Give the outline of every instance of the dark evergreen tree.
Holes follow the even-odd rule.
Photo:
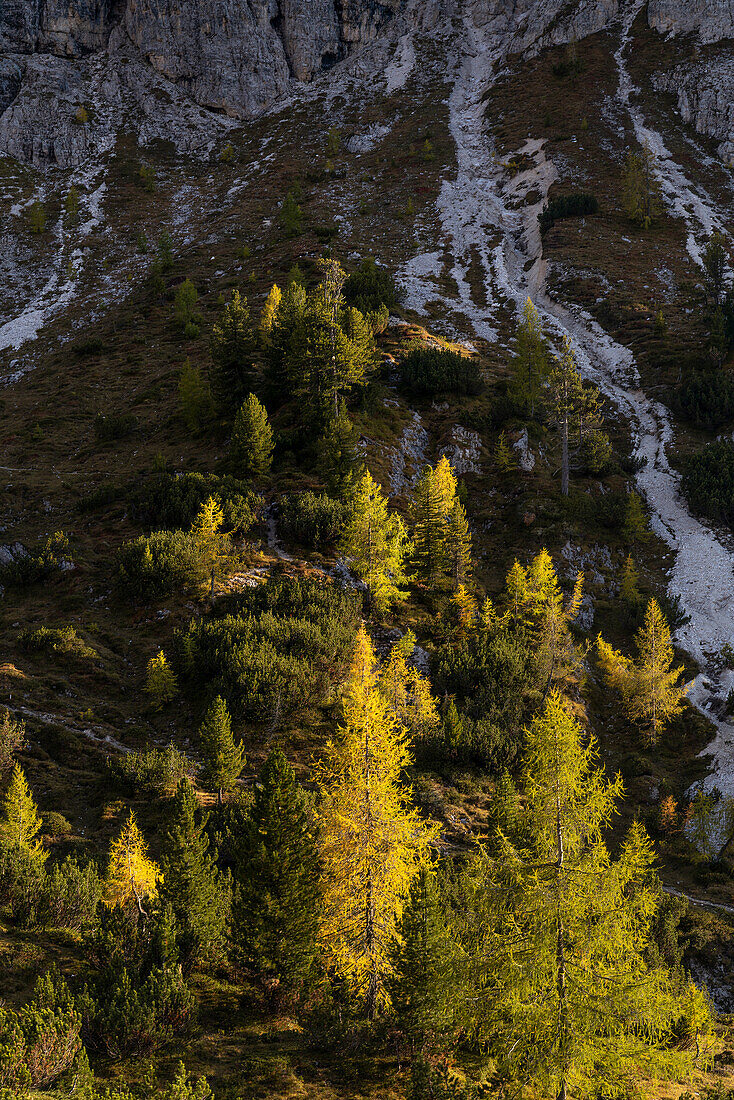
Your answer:
[[[339,499],[347,501],[352,499],[364,468],[364,459],[358,448],[359,438],[358,433],[350,420],[343,400],[340,400],[336,417],[328,420],[317,446],[317,453],[319,470],[330,492]]]
[[[457,498],[447,516],[446,542],[450,568],[451,579],[454,590],[467,583],[471,575],[472,563],[472,543],[470,530],[465,509]]]
[[[298,785],[294,772],[281,750],[274,750],[265,763],[255,790],[254,801],[243,834],[236,875],[233,920],[233,936],[245,964],[256,972],[270,993],[278,998],[295,996],[307,983],[314,969],[319,902],[318,863],[315,832],[315,819],[307,796]]]
[[[159,891],[162,898],[170,903],[179,929],[178,941],[182,964],[187,971],[200,959],[214,954],[224,941],[231,900],[229,885],[218,869],[206,833],[206,817],[198,818],[198,805],[194,789],[189,779],[184,777],[180,782],[170,808],[169,822],[164,837],[161,865],[164,877]]]
[[[254,394],[249,394],[235,417],[229,448],[229,459],[233,474],[240,478],[262,478],[269,472],[272,461],[273,443],[273,432],[265,409]]]
[[[210,344],[213,363],[212,390],[221,408],[226,410],[239,405],[251,386],[254,371],[252,358],[255,342],[247,300],[235,289],[230,300],[225,306],[222,315],[213,328]]]
[[[435,870],[424,866],[412,883],[399,927],[399,938],[394,960],[395,974],[389,985],[393,1006],[400,1027],[413,1045],[431,1045],[451,1031],[454,1023],[457,966],[454,946],[447,927],[445,916],[447,904],[438,887]]]
[[[209,707],[199,732],[207,760],[206,767],[206,775],[211,789],[218,793],[218,802],[222,803],[223,793],[232,789],[244,768],[245,756],[242,743],[236,744],[232,735],[231,720],[225,701],[221,696],[217,696]]]

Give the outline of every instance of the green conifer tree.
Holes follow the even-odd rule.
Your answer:
[[[198,816],[198,805],[194,789],[189,779],[184,777],[180,782],[169,808],[160,861],[163,878],[159,891],[163,900],[170,903],[178,926],[177,942],[183,966],[188,969],[203,958],[210,957],[220,949],[224,940],[230,905],[229,888],[218,869],[212,853],[206,831],[206,818]]]
[[[454,994],[454,973],[456,965],[456,946],[450,935],[446,918],[447,905],[439,890],[435,869],[424,865],[412,883],[398,929],[393,965],[394,973],[388,984],[393,1007],[399,1027],[413,1043],[424,1047],[443,1042],[454,1026],[457,1004]]]
[[[69,220],[72,224],[76,222],[78,216],[79,204],[79,194],[76,185],[72,183],[68,192],[65,198],[64,205],[65,212]]]
[[[455,502],[456,480],[448,461],[444,456],[435,468],[427,466],[413,487],[410,504],[410,514],[412,522],[413,562],[417,579],[434,591],[449,568],[449,560],[447,520]]]
[[[644,542],[649,538],[649,529],[641,498],[638,493],[633,490],[627,497],[622,524],[622,534],[628,544]]]
[[[661,896],[649,877],[655,854],[643,827],[634,823],[614,861],[601,838],[623,789],[620,777],[609,784],[598,765],[594,742],[586,739],[562,697],[552,691],[544,709],[528,730],[523,772],[528,837],[522,847],[498,833],[496,854],[477,857],[467,905],[458,914],[459,938],[470,968],[464,1022],[470,1035],[496,1060],[496,1080],[508,1088],[532,1086],[537,1094],[561,1099],[598,1095],[598,1089],[618,1095],[645,1076],[677,1076],[690,1066],[695,1052],[682,1049],[675,1039],[685,1018],[706,1026],[705,1000],[684,977],[653,961],[651,924]]]
[[[472,563],[472,543],[470,530],[465,510],[458,498],[453,504],[447,518],[446,540],[450,574],[454,590],[467,583],[471,575]]]
[[[359,434],[350,420],[344,401],[340,398],[337,415],[328,420],[316,447],[319,472],[323,478],[331,494],[344,501],[352,500],[361,477],[364,471],[364,460],[359,447]]]
[[[221,318],[214,324],[210,344],[213,364],[212,389],[221,409],[227,409],[239,405],[250,388],[254,372],[252,361],[254,343],[248,303],[238,290],[234,290],[230,302],[226,303]]]
[[[194,433],[199,432],[213,414],[213,402],[210,387],[207,381],[203,376],[199,365],[194,366],[188,357],[184,362],[179,379],[179,396],[183,418],[189,430]]]
[[[236,414],[229,445],[229,460],[233,473],[240,478],[260,479],[267,475],[271,467],[273,448],[273,433],[266,411],[255,395],[250,393]]]
[[[306,986],[314,971],[319,914],[318,856],[315,819],[309,798],[296,781],[295,773],[281,750],[275,749],[262,768],[242,837],[237,865],[233,920],[233,938],[246,965],[255,971],[276,998],[295,996]]]
[[[282,203],[280,214],[280,221],[286,236],[292,238],[300,235],[302,231],[302,212],[301,208],[292,192],[289,191]]]
[[[580,449],[586,444],[596,452],[593,461],[602,463],[609,446],[605,436],[600,430],[601,419],[599,390],[594,387],[584,386],[577,366],[576,357],[570,338],[565,336],[561,354],[554,359],[554,364],[549,376],[549,394],[553,418],[557,425],[561,441],[561,491],[564,496],[568,496],[570,472],[574,456],[574,448]]]
[[[245,755],[242,743],[236,744],[233,737],[230,717],[225,701],[221,696],[217,696],[209,707],[199,731],[200,736],[206,756],[206,776],[211,789],[217,791],[219,804],[223,802],[223,793],[231,790],[241,774],[245,765]]]
[[[540,315],[529,297],[525,304],[517,330],[517,353],[512,368],[512,376],[510,386],[510,394],[519,407],[534,417],[542,397],[544,385],[549,374],[549,355],[547,342],[543,334]]]

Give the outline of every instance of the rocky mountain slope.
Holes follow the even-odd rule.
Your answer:
[[[734,728],[726,710],[734,675],[720,654],[734,635],[734,551],[730,534],[696,519],[681,495],[678,457],[711,438],[681,425],[665,402],[688,353],[706,341],[698,293],[705,245],[715,231],[732,244],[734,185],[728,163],[734,149],[734,3],[667,0],[388,0],[272,0],[266,3],[201,0],[14,0],[0,9],[0,374],[3,400],[1,541],[11,549],[62,528],[73,533],[75,567],[51,593],[7,594],[0,604],[0,639],[10,657],[0,673],[0,698],[29,723],[33,780],[50,807],[68,790],[81,834],[96,835],[117,811],[84,798],[106,752],[195,734],[192,707],[173,717],[143,716],[142,669],[196,611],[186,598],[135,612],[116,603],[108,566],[115,546],[138,533],[124,495],[154,468],[212,470],[225,452],[224,437],[196,438],[181,419],[177,382],[185,359],[207,368],[209,332],[232,288],[244,289],[255,315],[273,282],[284,283],[294,262],[312,274],[326,247],[349,267],[373,254],[392,271],[405,297],[384,341],[384,402],[356,414],[371,467],[398,509],[420,464],[446,452],[465,481],[481,589],[494,594],[508,565],[548,546],[567,579],[582,565],[589,581],[582,629],[590,646],[600,623],[612,622],[625,548],[618,530],[601,522],[605,499],[636,486],[647,502],[654,539],[635,550],[646,587],[677,608],[677,637],[700,720],[689,718],[674,747],[656,755],[628,742],[608,706],[592,701],[612,767],[625,768],[635,814],[655,814],[665,782],[687,791],[695,778],[734,797]],[[520,468],[504,483],[493,467],[517,317],[530,294],[556,349],[570,335],[585,377],[599,386],[621,466],[610,480],[587,478],[574,506],[561,507],[546,438],[506,421]],[[492,396],[488,402],[416,403],[395,389],[391,365],[416,325],[428,341],[450,340],[477,352]],[[104,659],[93,675],[49,671],[17,649],[19,623],[42,623],[59,614],[93,632]],[[625,158],[646,145],[653,151],[664,211],[651,230],[637,233],[620,210]],[[328,553],[305,562],[278,541],[273,510],[252,546],[238,584],[285,567],[332,571]],[[560,223],[541,236],[538,215],[550,197],[588,191],[598,197],[601,215]],[[174,290],[188,276],[199,291],[197,335],[183,335],[171,316]],[[681,861],[664,871],[670,887],[727,905],[729,882],[679,881]],[[441,789],[447,829],[472,830],[459,781]],[[271,495],[318,486],[287,457]],[[129,420],[129,434],[105,441],[94,427],[109,414]],[[299,232],[285,232],[281,212],[288,193],[303,211]],[[156,257],[163,233],[171,235],[172,267],[162,280]],[[304,760],[313,745],[308,731],[288,731]],[[257,730],[247,752],[257,761],[269,734]],[[31,214],[41,208],[43,230],[32,231]],[[426,780],[424,797],[439,799]]]

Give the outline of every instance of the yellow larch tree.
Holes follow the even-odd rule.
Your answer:
[[[133,902],[141,915],[147,916],[143,906],[145,899],[156,896],[158,884],[163,880],[159,867],[149,859],[147,845],[139,829],[132,810],[118,837],[111,845],[108,869],[104,885],[104,897],[107,904],[125,907]]]
[[[196,543],[206,575],[210,578],[210,594],[213,595],[215,577],[218,563],[220,558],[226,552],[226,536],[221,533],[221,529],[224,519],[221,506],[215,498],[210,496],[202,505],[195,519],[190,532]]]
[[[394,717],[414,737],[425,738],[436,732],[440,722],[436,701],[432,694],[429,680],[407,661],[413,654],[415,646],[415,637],[409,630],[404,637],[392,647],[389,656],[381,666],[378,679],[378,686]]]
[[[687,688],[681,681],[683,667],[672,668],[674,656],[669,626],[657,602],[652,598],[648,604],[643,624],[636,636],[637,660],[633,660],[616,651],[599,635],[597,642],[599,663],[607,685],[621,696],[627,716],[644,728],[651,743],[655,743],[667,722],[681,711]]]
[[[268,294],[263,307],[259,320],[258,330],[262,342],[268,345],[273,327],[282,299],[282,293],[277,284],[274,284]]]
[[[374,649],[364,629],[360,629],[344,702],[344,724],[327,747],[325,758],[317,773],[321,791],[320,820],[323,902],[320,941],[327,962],[363,1002],[368,1019],[390,1004],[386,981],[394,972],[392,949],[398,937],[398,925],[410,884],[428,857],[429,846],[437,834],[437,828],[423,822],[411,803],[410,789],[401,781],[401,774],[411,761],[407,731],[393,715],[379,687]]]
[[[578,573],[571,596],[565,601],[550,554],[543,548],[525,570],[516,559],[507,575],[505,598],[507,613],[516,629],[523,628],[532,642],[539,673],[539,679],[546,693],[553,684],[562,684],[578,675],[581,662],[581,654],[570,633],[570,625],[578,615],[583,597],[583,573]]]
[[[29,857],[32,863],[42,865],[46,859],[48,854],[40,840],[36,839],[41,827],[41,819],[21,765],[15,764],[9,786],[0,809],[0,843],[17,857],[22,854]]]

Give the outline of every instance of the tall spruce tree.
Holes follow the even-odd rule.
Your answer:
[[[207,818],[199,815],[196,793],[189,779],[184,777],[180,782],[168,811],[160,861],[163,878],[159,890],[162,899],[171,905],[178,928],[177,942],[184,970],[188,970],[197,962],[214,954],[220,949],[224,941],[230,906],[230,893],[228,884],[219,871],[206,832]]]
[[[254,341],[248,303],[238,290],[234,290],[230,301],[225,304],[222,315],[213,327],[210,344],[213,365],[212,390],[221,409],[227,410],[240,404],[251,387],[254,371],[252,359]]]
[[[307,307],[307,294],[302,281],[294,278],[290,280],[275,312],[269,334],[269,341],[267,351],[269,364],[267,377],[269,392],[273,398],[281,403],[292,397],[297,379],[291,376],[291,364],[292,346],[295,336],[298,332]]]
[[[217,792],[219,805],[223,800],[223,794],[231,790],[239,778],[245,765],[245,755],[242,743],[235,744],[232,732],[230,715],[225,701],[221,696],[217,696],[210,705],[199,731],[202,744],[206,757],[206,776],[210,789]]]
[[[266,476],[272,464],[273,444],[273,432],[265,409],[254,394],[249,393],[238,411],[234,421],[229,446],[229,464],[236,477],[258,480]]]
[[[447,899],[441,895],[435,870],[424,865],[413,880],[397,931],[393,959],[394,975],[388,982],[393,1008],[399,1027],[414,1045],[425,1047],[444,1042],[455,1025],[458,1004],[454,980],[457,963],[455,943],[450,933],[447,918]]]
[[[598,445],[598,450],[606,452],[609,442],[600,430],[601,420],[599,391],[594,387],[585,387],[580,376],[570,337],[565,336],[560,356],[556,356],[549,378],[550,386],[549,391],[552,416],[558,427],[561,440],[561,491],[564,496],[568,496],[570,472],[573,459],[589,441]]]
[[[466,586],[471,575],[472,563],[472,540],[465,509],[457,498],[453,504],[447,516],[446,543],[450,574],[452,585],[455,591],[461,586]]]
[[[364,471],[364,460],[359,447],[359,434],[350,420],[344,400],[340,398],[336,416],[329,418],[316,445],[318,471],[332,494],[345,502],[353,499],[359,481]]]
[[[395,721],[378,686],[375,653],[365,631],[361,628],[345,697],[344,722],[335,740],[329,742],[319,774],[321,801],[319,812],[322,867],[323,901],[320,946],[328,963],[363,1003],[368,1019],[390,1003],[386,981],[394,974],[391,946],[411,883],[427,857],[428,849],[438,830],[423,821],[411,804],[410,791],[400,779],[411,758],[405,729]]]
[[[559,1098],[615,1095],[644,1076],[675,1076],[691,1066],[693,1053],[680,1047],[675,1038],[685,1019],[705,1025],[707,1015],[703,998],[683,977],[651,961],[651,922],[659,905],[660,893],[651,883],[653,848],[641,825],[632,825],[616,861],[611,858],[602,838],[623,789],[620,777],[608,783],[598,765],[594,741],[587,742],[563,698],[554,691],[528,731],[523,773],[528,840],[520,847],[498,832],[496,854],[477,857],[465,913],[457,917],[462,951],[469,964],[463,1023],[470,1034],[496,1059],[498,1082],[508,1087],[532,1086],[537,1093]]]
[[[295,996],[306,987],[314,971],[319,914],[318,850],[315,815],[309,799],[297,782],[294,771],[280,749],[275,749],[265,763],[255,788],[253,802],[242,834],[236,871],[233,917],[233,938],[246,965],[254,971],[276,998]]]
[[[350,517],[339,546],[356,575],[366,583],[371,603],[377,613],[383,616],[393,603],[405,598],[405,593],[398,586],[404,580],[403,561],[406,533],[399,516],[389,513],[386,498],[382,495],[381,488],[366,470],[355,493]]]
[[[549,352],[547,342],[543,334],[540,316],[531,299],[528,296],[517,329],[517,352],[512,368],[510,394],[517,405],[533,418],[542,398],[544,385],[547,380],[549,369]]]
[[[448,517],[455,502],[456,480],[449,462],[444,455],[435,468],[427,465],[413,487],[410,504],[410,515],[412,523],[413,559],[414,568],[417,579],[431,589],[436,589],[449,568],[448,533]]]

